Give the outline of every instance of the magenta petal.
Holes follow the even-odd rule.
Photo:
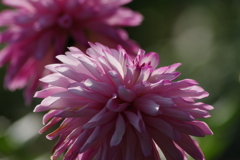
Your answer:
[[[144,57],[140,59],[140,65],[145,64],[150,64],[150,66],[152,66],[154,70],[156,68],[160,62],[160,59],[158,54],[154,52],[151,52],[147,54],[143,56]]]
[[[203,160],[205,159],[203,154],[199,146],[198,145],[198,144],[195,140],[191,139],[191,137],[185,134],[181,134],[181,139],[176,141],[175,142],[183,149],[192,157],[196,160]]]
[[[168,91],[165,93],[171,96],[177,96],[181,95],[183,97],[190,97],[196,99],[200,99],[208,96],[209,94],[200,87],[196,86],[195,85],[193,89],[193,87],[190,89],[186,90],[182,90],[178,89]]]
[[[125,114],[130,123],[136,128],[138,132],[144,132],[145,128],[145,126],[143,120],[137,115],[132,112],[126,111],[124,111]]]
[[[85,129],[92,128],[100,125],[106,123],[112,119],[116,116],[116,113],[114,112],[107,111],[105,108],[103,109],[97,114],[90,119],[83,127]]]
[[[199,121],[193,121],[191,122],[187,122],[185,123],[190,124],[198,127],[201,128],[202,131],[207,135],[213,135],[213,133],[209,127],[205,122]]]
[[[205,104],[201,102],[195,102],[197,103],[187,101],[182,98],[174,98],[173,100],[176,104],[178,106],[185,108],[197,108],[205,110],[212,110],[213,108],[213,107],[207,104]]]
[[[90,78],[87,76],[79,76],[79,74],[75,71],[69,67],[64,65],[60,66],[61,65],[55,67],[55,69],[56,71],[65,76],[75,81],[81,81],[87,79],[85,78]]]
[[[129,103],[121,103],[120,105],[120,101],[121,100],[117,99],[117,97],[115,93],[112,98],[108,100],[108,101],[105,107],[109,110],[115,112],[123,112],[121,111],[125,110],[126,107],[129,106]]]
[[[114,16],[110,17],[111,18],[107,20],[107,23],[111,25],[120,26],[135,26],[140,25],[141,21],[142,23],[143,17],[142,15],[127,8],[119,8]]]
[[[153,101],[163,107],[170,107],[174,106],[174,101],[173,103],[172,98],[168,98],[160,96],[157,94],[147,94],[141,97],[144,98],[145,98],[153,100]]]
[[[134,108],[135,107],[146,114],[154,116],[159,115],[160,111],[159,113],[160,106],[161,105],[159,105],[152,100],[150,99],[144,98],[140,98],[135,100],[133,106],[134,104]]]
[[[107,98],[99,93],[91,90],[89,90],[83,87],[84,86],[80,83],[73,83],[68,86],[68,90],[72,93],[73,93],[82,97],[86,97],[85,98],[93,100],[97,102],[103,103],[107,101]]]
[[[113,70],[112,70],[108,72],[110,77],[112,81],[115,85],[116,86],[124,86],[122,79],[120,75],[120,74]]]
[[[142,131],[144,132],[135,132],[138,137],[138,138],[140,142],[141,147],[143,154],[143,155],[147,157],[151,155],[152,149],[152,143],[153,143],[150,136],[147,131],[147,130]]]
[[[121,99],[127,102],[132,102],[135,98],[136,96],[135,92],[131,91],[133,90],[128,89],[123,86],[119,86],[118,89],[118,94]]]
[[[3,0],[3,3],[6,5],[8,5],[12,7],[19,7],[23,8],[32,9],[32,8],[31,4],[27,1],[25,0],[25,1],[11,0]]]
[[[42,82],[50,84],[55,86],[62,87],[66,88],[67,86],[73,82],[74,81],[72,81],[68,78],[62,76],[57,73],[49,75],[48,75],[40,79],[41,82],[42,80]]]
[[[186,122],[182,122],[172,121],[168,120],[169,123],[175,128],[181,132],[191,135],[199,137],[204,137],[205,135],[204,131],[199,127],[195,125],[191,124],[189,124]]]
[[[108,123],[101,125],[103,126],[97,126],[101,129],[100,130],[98,133],[100,134],[93,135],[93,138],[91,137],[88,138],[84,145],[80,150],[80,152],[83,152],[93,145],[95,143],[98,141],[111,130],[114,124],[113,122],[108,122]]]
[[[160,133],[155,131],[154,129],[148,128],[148,129],[150,132],[150,134],[154,140],[161,149],[163,153],[166,158],[166,159],[175,160],[179,159],[183,160],[184,158],[184,156],[178,148],[174,145],[173,141],[168,138],[164,136]]]
[[[52,33],[50,32],[48,33],[46,33],[42,35],[41,36],[38,40],[35,53],[34,52],[34,56],[37,60],[41,60],[45,55],[50,46],[51,42]]]
[[[145,123],[152,127],[156,129],[160,132],[165,135],[171,139],[176,140],[180,139],[180,136],[178,131],[173,128],[170,124],[163,120],[159,118],[155,117],[147,116],[143,116],[144,120]]]
[[[188,112],[180,111],[170,108],[164,107],[165,108],[161,108],[161,110],[162,114],[167,116],[170,117],[180,120],[185,121],[191,121],[196,119],[190,114]]]
[[[122,116],[120,115],[122,114],[119,114],[116,122],[116,128],[114,133],[111,139],[110,146],[115,146],[119,144],[120,143],[125,132],[125,122]]]
[[[100,82],[98,82],[92,79],[87,79],[83,84],[90,89],[98,92],[104,95],[104,96],[111,97],[113,92],[115,91],[115,88],[110,85],[106,83]]]
[[[45,125],[46,125],[49,120],[54,117],[54,115],[62,111],[56,110],[51,110],[46,114],[44,115],[42,123]]]
[[[171,73],[175,72],[175,70],[182,64],[180,63],[176,63],[174,64],[169,66],[169,68],[164,72],[167,73]]]
[[[136,82],[137,83],[141,83],[139,82],[147,81],[148,80],[150,75],[152,71],[153,70],[151,66],[150,67],[148,66],[144,66],[146,67],[142,67],[139,76],[138,74],[138,78]]]
[[[60,87],[50,87],[52,88],[47,88],[43,90],[39,91],[35,93],[34,97],[42,98],[46,98],[46,97],[50,96],[59,92],[68,91],[64,88]]]

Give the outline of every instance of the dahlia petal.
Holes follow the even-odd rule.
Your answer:
[[[148,128],[148,129],[150,132],[150,134],[154,140],[161,149],[163,153],[167,160],[184,159],[184,155],[182,154],[180,150],[178,150],[176,146],[174,144],[172,140],[162,135],[162,134],[155,130],[151,128]]]
[[[125,114],[130,123],[137,129],[137,131],[141,133],[142,132],[144,132],[145,128],[145,126],[143,120],[137,115],[132,112],[126,111],[124,111]]]
[[[148,53],[141,58],[139,63],[140,65],[144,64],[148,64],[153,67],[154,70],[158,65],[160,63],[160,59],[158,54],[154,52],[149,52],[151,53]]]
[[[205,135],[204,131],[199,127],[190,123],[191,124],[189,124],[185,122],[179,122],[170,120],[166,121],[169,123],[175,128],[181,132],[187,134],[199,137],[204,137]]]
[[[174,101],[173,103],[172,98],[167,98],[160,96],[157,94],[147,94],[145,95],[144,95],[140,98],[145,98],[153,100],[153,101],[163,107],[169,107],[174,106]]]
[[[83,61],[83,59],[79,59],[81,62],[85,67],[86,68],[95,76],[98,81],[104,81],[108,82],[109,81],[108,77],[105,76],[102,69],[100,68],[102,67],[97,66],[95,63],[91,62],[92,63]]]
[[[205,122],[201,121],[193,121],[191,122],[185,122],[188,124],[194,125],[200,128],[201,128],[202,131],[207,135],[213,135],[213,133],[209,127]]]
[[[83,87],[82,83],[81,83],[75,82],[77,83],[73,83],[68,86],[68,90],[72,93],[73,93],[82,97],[84,97],[95,101],[98,102],[102,103],[107,102],[107,98],[100,94],[100,93],[90,90],[87,89]]]
[[[43,127],[39,132],[41,134],[51,127],[58,122],[62,120],[62,118],[56,117],[55,117],[49,122],[48,123],[48,124]]]
[[[97,59],[98,59],[101,66],[105,72],[106,73],[107,73],[111,70],[112,70],[110,66],[105,57],[101,56],[103,57],[97,57]]]
[[[50,119],[54,117],[54,115],[62,111],[56,110],[51,110],[46,114],[44,115],[42,123],[45,125],[46,123],[47,125],[47,123]]]
[[[173,82],[169,85],[167,85],[162,88],[162,92],[174,89],[178,89],[191,87],[199,84],[194,80],[190,79],[183,79],[185,80],[176,81],[178,82]]]
[[[75,47],[71,46],[73,47],[68,47],[69,50],[73,52],[77,52],[81,54],[85,54],[83,53],[82,52],[79,48]],[[70,53],[71,53],[71,52],[70,51]]]
[[[104,49],[108,50],[108,47],[105,46],[100,43],[94,43],[96,44],[89,42],[89,45],[92,47],[88,49],[93,50],[95,51],[91,53],[95,53],[94,54],[90,54],[92,58],[92,55],[98,56],[102,57],[100,56],[104,56],[106,59],[105,54],[106,53],[102,50],[106,50]]]
[[[210,113],[209,115],[208,111],[203,110],[199,109],[191,109],[183,108],[179,108],[179,110],[190,113],[194,118],[206,118],[210,117]]]
[[[116,160],[120,159],[120,156],[115,156],[117,155],[121,152],[120,149],[120,147],[118,146],[112,146],[110,147],[108,138],[107,137],[103,144],[103,154],[102,159],[118,159]]]
[[[124,82],[128,87],[132,87],[133,83],[134,85],[135,80],[133,74],[134,76],[134,73],[135,67],[132,67],[128,66],[125,72],[124,78]]]
[[[202,90],[202,88],[197,86],[193,86],[195,87],[187,90],[183,90],[177,89],[168,91],[165,93],[171,96],[177,96],[181,95],[181,97],[190,97],[195,99],[199,99],[207,97],[209,95],[208,92]]]
[[[133,131],[132,126],[128,125],[126,125],[126,132],[124,136],[123,142],[125,150],[122,150],[126,152],[126,153],[122,154],[125,156],[124,159],[129,160],[135,159],[136,156],[134,155],[138,154],[136,152],[137,141],[138,143],[135,132]]]
[[[81,147],[80,152],[84,152],[85,151],[95,143],[101,139],[102,137],[106,135],[106,133],[108,133],[112,128],[114,124],[113,122],[108,122],[110,123],[103,124],[102,126],[98,126],[100,129],[100,131],[96,133],[100,133],[95,135],[94,134],[94,139],[95,140],[91,139],[89,141],[91,140],[91,142],[88,142],[89,137],[85,143],[84,146]]]
[[[71,106],[78,107],[82,105],[86,105],[89,101],[90,100],[73,100],[69,101],[69,99],[65,99],[57,97],[49,97],[45,99],[44,99],[40,105],[37,105],[35,109],[34,108],[34,112],[39,112],[46,111],[52,109],[58,110],[65,109],[67,105],[68,106]]]
[[[56,55],[60,55],[64,53],[65,47],[67,43],[67,40],[68,38],[66,33],[60,33],[58,32],[53,35],[56,37],[52,37],[53,41],[53,49]]]
[[[104,95],[104,96],[111,97],[113,92],[115,91],[115,88],[110,85],[106,83],[100,82],[98,82],[92,79],[88,79],[84,81],[83,84],[90,89],[100,93]]]
[[[175,72],[175,70],[182,64],[180,63],[176,63],[169,66],[169,68],[164,72],[167,73],[171,73]]]
[[[54,94],[61,92],[68,91],[64,88],[60,87],[50,87],[45,89],[44,89],[35,93],[34,97],[41,98],[45,98]]]
[[[139,83],[143,81],[147,81],[148,80],[150,75],[152,71],[152,67],[146,66],[147,67],[142,67],[139,76],[138,74],[138,78],[136,82],[137,83]]]
[[[61,134],[56,145],[55,145],[53,149],[53,154],[54,152],[53,156],[56,155],[56,156],[59,155],[60,157],[61,153],[62,153],[70,147],[74,142],[77,138],[79,136],[76,134],[82,131],[81,127],[78,127],[74,129],[73,130],[66,133]]]
[[[48,75],[40,79],[40,81],[44,82],[45,83],[51,84],[51,85],[60,87],[67,88],[67,86],[73,82],[73,81],[68,78],[62,76],[58,73],[53,73],[55,74]]]
[[[34,112],[39,112],[48,110],[53,109],[63,109],[68,108],[65,106],[74,105],[72,106],[77,107],[85,105],[90,102],[89,101],[89,100],[84,99],[79,96],[68,91],[64,91],[66,92],[60,92],[46,98],[41,102],[41,104],[37,106],[34,110]]]
[[[106,0],[99,0],[103,2],[100,3],[105,3],[111,5],[115,7],[119,6],[124,5],[131,2],[133,0],[120,0],[116,1]]]
[[[180,72],[168,73],[160,74],[156,72],[153,71],[150,78],[149,79],[150,82],[154,83],[164,79],[167,80],[173,80],[177,78],[180,74]]]
[[[0,51],[0,67],[1,67],[10,60],[10,59],[12,55],[11,53],[13,53],[12,49],[8,47],[4,48],[4,49]]]
[[[99,149],[95,147],[91,147],[90,149],[83,153],[82,157],[78,157],[78,159],[87,160],[92,160],[95,156],[98,150]]]
[[[122,116],[120,115],[122,114],[119,114],[116,122],[116,128],[114,133],[111,139],[110,146],[115,146],[119,144],[120,143],[125,132],[125,122]]]
[[[20,1],[16,0],[3,0],[3,4],[13,7],[19,7],[31,10],[32,8],[33,10],[33,8],[29,2],[25,0]]]
[[[70,66],[77,72],[80,74],[80,73],[84,73],[80,75],[83,75],[85,77],[92,78],[96,79],[90,71],[83,66],[80,61],[73,57],[71,56],[59,55],[57,56],[56,57],[56,58],[65,64],[69,65]],[[77,69],[80,68],[81,68],[81,70]]]
[[[152,85],[147,81],[145,81],[134,85],[132,88],[132,90],[137,94],[135,95],[139,96],[143,95],[149,92],[149,90],[153,89],[149,86]]]
[[[152,151],[152,141],[149,134],[148,134],[147,130],[142,131],[144,132],[137,132],[137,131],[135,132],[140,142],[141,147],[143,155],[146,157],[150,156]]]
[[[180,135],[178,131],[173,128],[170,124],[165,121],[161,119],[156,117],[144,116],[143,115],[144,121],[145,123],[152,127],[156,129],[163,134],[169,138],[173,140],[177,140],[180,139]]]
[[[71,132],[76,128],[77,128],[82,125],[82,123],[86,122],[89,119],[81,119],[81,121],[79,121],[79,119],[66,118],[57,129],[52,132],[45,137],[48,138],[50,140],[52,140],[61,135],[65,133],[68,133],[68,131],[71,136]],[[75,125],[68,125],[72,123]]]
[[[196,119],[190,114],[188,112],[180,111],[170,108],[163,107],[159,110],[161,111],[163,115],[174,118],[179,120],[186,121],[191,121]]]
[[[195,140],[191,139],[191,137],[185,134],[181,134],[181,139],[176,141],[174,141],[192,157],[196,160],[203,160],[205,159],[203,154],[200,148]]]
[[[19,11],[5,10],[1,12],[0,15],[0,21],[1,19],[0,24],[1,28],[3,26],[7,26],[12,23],[17,15],[19,15]]]
[[[51,72],[56,73],[57,73],[56,68],[56,67],[61,66],[63,65],[61,64],[56,64],[58,63],[54,64],[50,64],[45,66],[45,68]]]
[[[94,130],[88,138],[82,147],[81,146],[80,152],[85,152],[83,151],[88,149],[86,148],[88,148],[95,143],[92,142],[96,141],[96,140],[98,137],[99,136],[101,127],[100,126],[96,126],[98,127],[94,128]]]
[[[83,130],[76,140],[74,142],[69,148],[67,152],[65,153],[65,157],[68,157],[72,155],[73,153],[78,151],[79,152],[78,150],[80,149],[78,148],[83,146],[85,142],[91,134],[93,131],[93,129],[86,129],[88,130]]]
[[[81,110],[69,110],[71,109],[64,111],[66,110],[64,110],[54,116],[59,117],[65,118],[69,117],[71,118],[75,117],[79,118],[80,117],[84,117],[93,116],[99,112],[98,110],[91,109],[83,110],[79,109]]]
[[[61,65],[55,67],[55,69],[56,71],[65,76],[75,81],[82,81],[86,79],[87,78],[89,78],[89,76],[83,75],[80,76],[79,74],[69,67],[65,65],[63,65],[59,66]]]
[[[143,17],[143,16],[137,12],[135,12],[127,8],[121,7],[123,8],[119,8],[116,12],[116,14],[108,19],[107,22],[109,25],[118,26],[136,26],[140,25],[141,21],[142,23]]]
[[[159,105],[152,100],[151,99],[143,98],[139,98],[135,100],[133,104],[134,106],[135,107],[146,114],[154,116],[159,115],[160,111],[159,113],[160,106],[161,105]]]
[[[73,56],[68,55],[68,56],[63,55],[60,55],[56,56],[56,58],[65,64],[69,65],[70,66],[75,68],[73,69],[77,69],[77,67],[80,67],[81,63],[75,58],[71,57]],[[84,66],[83,68],[85,68]]]
[[[177,97],[179,98],[173,98],[173,100],[176,104],[178,106],[186,108],[197,108],[205,110],[212,110],[213,108],[213,107],[207,104],[205,104],[201,102],[193,103],[195,102],[189,102],[183,99],[184,98]]]
[[[118,89],[118,96],[123,100],[127,102],[131,102],[135,99],[136,95],[135,92],[131,91],[133,90],[128,89],[123,86],[119,86]]]
[[[116,71],[112,70],[108,72],[110,77],[112,81],[115,85],[115,86],[119,87],[117,86],[124,86],[122,79],[120,75],[120,73],[119,75]]]
[[[121,65],[118,60],[115,60],[117,59],[110,54],[109,53],[105,53],[105,57],[106,57],[112,69],[113,70],[117,71],[121,76],[123,79],[124,75],[123,70]],[[106,52],[108,51],[103,50]]]
[[[128,105],[129,107],[129,103],[124,103],[120,104],[119,101],[119,99],[117,99],[117,95],[115,94],[114,94],[111,99],[109,99],[105,107],[109,110],[115,112],[120,112],[124,110]]]
[[[34,52],[34,56],[37,60],[41,60],[45,55],[47,51],[48,50],[52,40],[51,38],[52,36],[52,32],[48,32],[46,33],[41,35],[39,39],[38,37],[38,40],[35,53]]]
[[[116,116],[116,113],[114,112],[107,111],[105,107],[104,109],[103,109],[97,114],[90,119],[83,127],[83,129],[87,129],[95,127],[100,125],[106,123],[112,119]]]

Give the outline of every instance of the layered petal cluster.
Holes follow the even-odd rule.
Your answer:
[[[55,160],[63,153],[65,160],[92,160],[95,156],[95,160],[160,160],[159,151],[160,149],[167,160],[179,160],[187,158],[187,154],[197,160],[203,160],[204,156],[196,141],[189,136],[203,137],[206,135],[213,135],[207,124],[196,119],[210,117],[208,111],[214,107],[203,103],[194,101],[208,96],[208,93],[198,86],[197,82],[191,79],[186,79],[178,81],[172,81],[181,73],[174,71],[180,64],[178,63],[168,66],[157,68],[160,62],[158,54],[153,52],[146,54],[141,49],[135,58],[129,57],[125,50],[120,46],[116,49],[111,49],[99,43],[93,44],[90,43],[91,48],[87,49],[86,54],[74,47],[70,47],[66,55],[60,55],[56,57],[63,63],[47,65],[46,68],[53,72],[40,80],[48,85],[47,88],[36,93],[34,97],[44,98],[42,102],[35,108],[34,112],[50,111],[43,118],[44,127],[39,131],[42,133],[58,122],[62,124],[46,137],[51,140],[59,136],[59,140],[54,148],[52,159]]]
[[[8,89],[13,90],[27,86],[25,93],[26,100],[30,101],[39,84],[37,80],[44,75],[49,73],[44,71],[44,65],[54,63],[55,55],[63,54],[66,50],[66,46],[76,46],[84,50],[89,48],[88,41],[95,42],[99,42],[112,47],[116,47],[120,43],[132,56],[139,49],[137,44],[133,41],[129,39],[127,33],[119,27],[126,26],[136,26],[140,24],[142,20],[142,16],[140,14],[129,9],[121,6],[132,1],[133,0],[3,0],[3,4],[17,9],[11,9],[5,10],[0,13],[0,27],[6,27],[6,30],[0,34],[0,43],[8,45],[0,52],[0,67],[7,63],[9,65],[5,79],[5,85]]]

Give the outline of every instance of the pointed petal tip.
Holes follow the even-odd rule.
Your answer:
[[[46,106],[38,105],[37,105],[33,111],[34,112],[40,112],[49,110]]]

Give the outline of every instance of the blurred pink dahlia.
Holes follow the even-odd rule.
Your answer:
[[[46,136],[51,140],[59,136],[59,140],[54,148],[52,159],[54,160],[64,153],[64,160],[90,160],[95,157],[95,160],[160,160],[159,148],[163,153],[167,160],[177,160],[186,159],[186,153],[198,160],[203,160],[204,156],[196,141],[189,136],[203,137],[206,135],[213,135],[207,124],[196,119],[210,117],[208,110],[214,109],[212,106],[199,102],[193,101],[208,96],[208,93],[198,86],[196,81],[188,79],[172,82],[180,73],[174,70],[180,65],[179,63],[156,69],[160,61],[157,53],[151,52],[145,55],[144,51],[140,50],[135,59],[131,58],[120,45],[117,50],[109,48],[98,43],[95,44],[90,44],[91,48],[87,49],[86,54],[74,47],[70,47],[70,52],[66,52],[66,55],[58,55],[57,58],[64,64],[52,64],[45,67],[55,73],[42,77],[41,81],[48,84],[47,88],[36,93],[34,97],[43,98],[45,99],[35,108],[34,112],[50,111],[43,118],[44,127],[39,131],[42,133],[58,122],[62,121],[61,125],[54,131]]]
[[[132,1],[133,0],[3,0],[3,3],[8,6],[16,8],[16,10],[5,10],[0,13],[0,27],[4,27],[8,28],[4,32],[0,33],[0,43],[7,44],[7,46],[0,52],[0,67],[8,63],[9,67],[5,79],[5,85],[8,89],[13,90],[27,86],[25,93],[25,100],[30,101],[36,89],[39,85],[38,79],[47,73],[44,69],[44,65],[57,62],[54,59],[56,55],[63,54],[66,50],[66,46],[73,45],[84,50],[89,47],[87,41],[96,42],[100,42],[112,47],[117,47],[117,44],[120,44],[132,55],[137,52],[138,46],[136,43],[129,39],[127,34],[123,29],[117,28],[121,26],[136,26],[140,24],[142,20],[142,16],[140,14],[129,9],[121,6]]]

